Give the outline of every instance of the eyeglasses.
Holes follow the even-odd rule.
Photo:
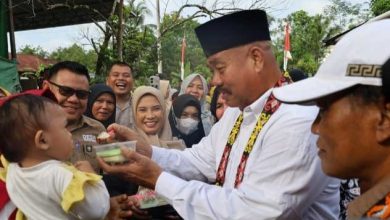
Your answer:
[[[69,97],[73,95],[74,94],[76,94],[77,98],[82,99],[87,99],[90,93],[90,91],[84,90],[80,90],[74,89],[70,87],[59,85],[51,81],[49,81],[49,83],[59,88],[59,93],[64,96]]]

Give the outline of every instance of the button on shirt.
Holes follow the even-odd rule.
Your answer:
[[[128,102],[127,101],[125,105],[122,110],[117,104],[116,107],[116,117],[115,122],[121,125],[125,126],[129,128],[134,128],[133,114],[131,106],[131,97]]]
[[[239,134],[232,148],[226,171],[226,177],[223,187],[214,186],[217,169],[230,132],[237,118],[241,112],[238,108],[229,108],[219,122],[213,126],[210,135],[202,139],[200,143],[182,152],[153,147],[152,159],[156,161],[164,170],[158,179],[156,185],[156,191],[168,200],[184,219],[330,219],[337,219],[339,214],[339,181],[333,178],[328,177],[322,172],[315,142],[317,138],[309,129],[319,110],[315,107],[282,104],[279,109],[275,112],[261,131],[247,162],[242,183],[235,189],[234,184],[238,166],[246,144],[267,99],[271,91],[270,90],[243,110],[243,120]]]

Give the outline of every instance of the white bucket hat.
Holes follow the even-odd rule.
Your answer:
[[[364,85],[381,86],[381,66],[390,56],[390,19],[386,19],[362,25],[348,33],[335,45],[334,49],[317,71],[316,76],[288,85],[274,89],[273,93],[278,100],[287,103],[302,103],[313,104],[312,101],[325,96],[347,89],[356,85]]]

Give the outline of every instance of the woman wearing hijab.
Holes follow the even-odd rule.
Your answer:
[[[215,87],[212,97],[210,105],[210,110],[213,115],[215,118],[216,122],[218,122],[223,115],[227,107],[228,107],[225,100],[223,99],[221,91],[221,87],[217,86],[218,87]]]
[[[151,145],[167,148],[184,149],[185,146],[182,140],[173,140],[170,126],[167,118],[166,109],[164,98],[160,90],[150,86],[140,86],[133,92],[132,104],[135,127],[136,131]],[[180,219],[180,218],[171,206],[167,206],[168,203],[159,204],[161,205],[148,210],[148,213],[152,215],[154,219],[176,219]],[[148,188],[140,187],[137,194],[137,198],[148,197],[144,195],[153,195],[156,193]],[[161,201],[161,199],[155,194],[156,201]],[[146,201],[149,199],[143,199]]]
[[[210,132],[211,128],[214,123],[214,119],[210,111],[206,101],[206,97],[208,93],[208,88],[207,83],[204,77],[197,73],[193,73],[195,74],[191,74],[184,79],[181,85],[181,87],[179,95],[185,94],[189,94],[194,96],[199,100],[201,107],[201,117],[204,130],[204,131],[207,136]]]
[[[115,122],[115,112],[116,100],[115,95],[112,89],[108,86],[104,84],[96,84],[90,88],[91,92],[88,98],[87,106],[87,110],[84,114],[89,117],[99,121],[107,128],[111,124]],[[132,195],[136,193],[138,189],[137,185],[127,182],[116,176],[112,175],[103,174],[103,180],[105,183],[111,197],[116,196],[123,194]]]
[[[183,140],[188,148],[192,147],[193,144],[197,144],[205,135],[202,122],[201,124],[201,107],[199,101],[193,96],[188,94],[184,94],[177,97],[177,98],[173,103],[171,110],[169,114],[169,121],[171,128],[173,136]]]
[[[167,148],[172,148],[181,149],[185,148],[184,143],[180,140],[173,140],[171,129],[169,124],[165,106],[164,98],[161,92],[157,89],[153,87],[149,86],[140,86],[134,91],[132,101],[133,114],[137,132],[142,136],[152,145]]]
[[[115,112],[116,100],[115,95],[112,89],[108,86],[104,84],[96,84],[90,88],[91,93],[88,98],[87,108],[85,114],[87,116],[96,120],[97,120],[103,124],[106,129],[110,124],[115,123]]]

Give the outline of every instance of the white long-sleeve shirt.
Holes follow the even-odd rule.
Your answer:
[[[237,170],[241,157],[250,135],[262,110],[270,91],[243,110],[243,120],[240,131],[230,153],[225,180],[223,187],[219,187],[210,183],[215,181],[217,169],[230,132],[237,118],[241,112],[238,108],[227,109],[223,117],[212,129],[210,135],[202,139],[200,143],[184,151],[169,150],[153,147],[152,159],[156,161],[164,170],[158,179],[156,185],[156,192],[164,197],[177,211],[185,219],[329,219],[337,219],[339,212],[339,181],[335,179],[325,176],[321,169],[315,142],[317,137],[310,132],[311,125],[318,111],[318,108],[282,104],[279,109],[275,112],[261,131],[247,162],[242,183],[236,189],[234,186]]]

